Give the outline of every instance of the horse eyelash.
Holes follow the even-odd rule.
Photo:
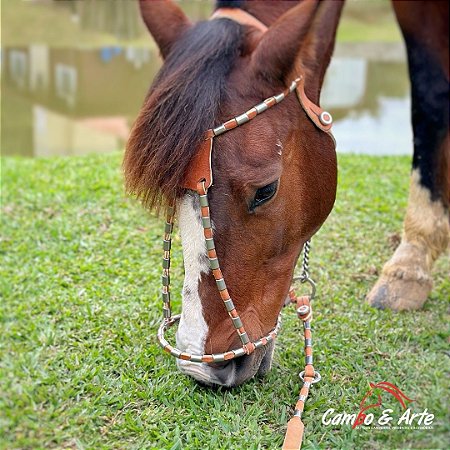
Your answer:
[[[249,213],[253,213],[257,207],[262,205],[268,201],[273,198],[277,191],[279,182],[278,180],[275,181],[267,185],[257,189],[257,190],[254,197],[249,206]],[[260,201],[256,201],[256,197],[259,191],[261,191],[268,188],[272,188],[269,196]]]

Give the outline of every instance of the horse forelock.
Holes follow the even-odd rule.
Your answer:
[[[202,22],[189,29],[175,45],[167,57],[150,90],[133,128],[127,146],[123,164],[127,191],[137,196],[149,207],[159,206],[180,196],[182,192],[182,183],[189,165],[207,129],[211,128],[216,122],[220,105],[226,94],[226,79],[240,51],[243,38],[240,24],[224,19]]]

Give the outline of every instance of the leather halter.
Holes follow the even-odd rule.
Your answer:
[[[201,217],[209,263],[221,298],[241,342],[243,347],[219,354],[207,354],[199,355],[189,354],[171,346],[164,337],[165,331],[181,318],[178,316],[171,316],[170,293],[170,278],[169,274],[170,264],[171,235],[173,227],[175,207],[168,207],[163,245],[164,252],[163,263],[162,290],[164,318],[158,332],[158,340],[165,351],[178,358],[189,361],[210,363],[230,360],[244,355],[253,353],[255,349],[266,345],[277,337],[280,326],[279,319],[273,330],[267,335],[255,341],[251,342],[228,291],[219,263],[215,247],[207,193],[213,181],[212,175],[211,156],[213,144],[213,138],[248,122],[261,113],[281,102],[291,93],[295,90],[301,79],[297,77],[284,92],[269,98],[242,114],[205,133],[205,139],[192,162],[183,186],[188,189],[194,190],[198,193],[201,209]]]
[[[219,264],[214,242],[207,192],[213,184],[212,161],[213,139],[218,136],[250,121],[259,114],[279,103],[295,90],[302,108],[316,127],[329,135],[335,142],[331,132],[332,116],[310,100],[306,95],[304,88],[305,76],[299,75],[284,92],[269,98],[245,112],[212,129],[206,131],[204,139],[192,161],[182,187],[198,192],[201,209],[201,217],[209,263],[221,298],[231,320],[242,343],[242,347],[225,353],[196,355],[186,353],[170,345],[164,336],[165,331],[180,319],[181,315],[171,316],[169,279],[171,236],[175,211],[174,207],[168,207],[164,238],[164,256],[163,261],[162,292],[164,319],[158,330],[158,340],[163,349],[174,357],[184,360],[201,363],[212,363],[225,361],[251,354],[256,349],[264,346],[276,339],[280,326],[280,318],[273,330],[267,335],[255,341],[251,342],[228,292]],[[311,302],[316,288],[308,276],[302,280],[311,282],[314,289],[310,296],[296,296],[292,288],[289,293],[290,302],[297,304],[298,317],[303,321],[305,337],[305,369],[300,375],[303,383],[293,416],[288,423],[283,449],[289,450],[301,448],[304,427],[301,417],[310,386],[320,380],[320,374],[314,370],[313,364],[310,321],[312,314]],[[255,27],[263,33],[267,31],[267,27],[254,17],[239,8],[221,8],[214,13],[211,19],[227,18],[244,25]]]

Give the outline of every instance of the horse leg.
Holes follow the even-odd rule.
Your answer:
[[[449,27],[448,23],[449,3],[437,1],[393,1],[394,8],[406,44],[411,84],[412,110],[412,121],[414,136],[414,152],[408,205],[405,218],[402,241],[392,257],[384,266],[380,277],[367,298],[370,305],[379,308],[390,308],[396,310],[410,310],[422,308],[432,288],[431,270],[436,258],[448,248],[450,230],[449,219],[450,186],[449,105]]]

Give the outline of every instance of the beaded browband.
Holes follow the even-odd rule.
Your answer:
[[[233,118],[214,128],[207,131],[204,139],[200,145],[191,163],[183,185],[186,189],[197,190],[197,182],[204,179],[206,190],[210,187],[213,181],[211,161],[213,144],[213,138],[244,124],[250,121],[258,115],[284,100],[289,94],[295,91],[302,107],[315,126],[328,134],[334,140],[333,136],[330,132],[333,120],[331,114],[309,100],[305,93],[304,86],[305,81],[303,76],[299,76],[290,84],[289,88],[277,95],[271,97],[258,104],[244,113]]]

